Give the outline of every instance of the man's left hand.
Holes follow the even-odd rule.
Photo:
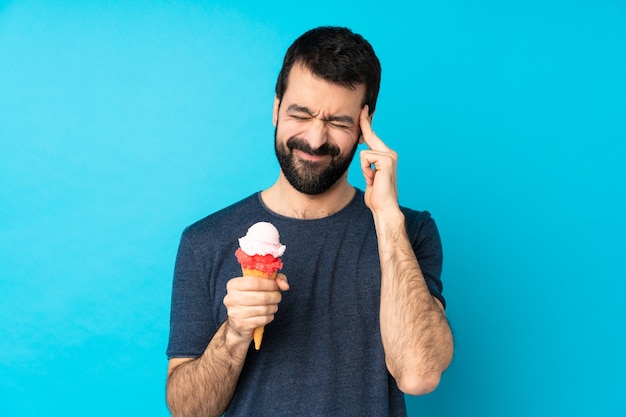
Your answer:
[[[387,147],[384,143],[374,132],[371,126],[371,117],[368,116],[369,109],[366,104],[361,111],[359,118],[363,140],[370,149],[361,151],[360,158],[362,171],[366,182],[365,199],[366,205],[375,213],[381,213],[389,209],[398,209],[397,174],[397,153]]]

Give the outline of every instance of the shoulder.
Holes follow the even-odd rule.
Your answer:
[[[183,232],[183,239],[191,242],[200,240],[205,241],[208,239],[219,239],[225,234],[230,235],[233,229],[240,227],[245,218],[252,216],[252,213],[256,213],[263,208],[259,203],[258,194],[255,193],[235,203],[209,215],[201,219],[186,227]]]
[[[429,211],[420,211],[412,209],[407,207],[401,206],[401,210],[405,217],[405,221],[408,231],[418,231],[426,227],[434,227],[436,228],[434,219]]]
[[[400,207],[405,217],[406,230],[410,240],[414,247],[419,247],[423,248],[428,247],[434,248],[437,252],[441,250],[441,241],[439,231],[437,225],[430,212],[426,211],[420,211],[404,207]]]

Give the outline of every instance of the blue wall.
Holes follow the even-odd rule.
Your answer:
[[[271,113],[274,83],[284,51],[298,34],[320,24],[344,24],[367,36],[383,62],[383,84],[374,126],[378,134],[400,154],[399,184],[402,204],[431,211],[440,226],[446,256],[443,279],[457,346],[455,359],[435,394],[408,400],[411,416],[626,416],[624,338],[626,167],[626,4],[621,0],[476,2],[450,0],[441,2],[322,2],[226,5],[234,2],[18,1],[0,3],[0,416],[127,416],[140,415],[165,416],[164,385],[171,277],[179,235],[186,225],[275,181],[278,167],[273,155]],[[357,170],[351,180],[362,186]]]

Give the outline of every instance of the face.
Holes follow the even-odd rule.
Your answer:
[[[314,76],[310,71],[300,65],[294,65],[290,72],[287,87],[281,102],[275,99],[273,115],[275,129],[275,149],[282,173],[291,185],[300,192],[311,195],[323,193],[332,187],[339,179],[344,178],[358,146],[360,132],[358,119],[365,93],[365,87],[362,83],[354,89],[332,84]]]

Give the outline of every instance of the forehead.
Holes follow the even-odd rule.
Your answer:
[[[305,106],[315,111],[329,112],[333,113],[338,112],[348,112],[359,111],[364,102],[366,88],[364,83],[359,84],[352,88],[347,87],[329,82],[315,75],[308,69],[300,64],[296,64],[292,68],[289,74],[287,85],[283,98],[283,104],[296,104]]]

